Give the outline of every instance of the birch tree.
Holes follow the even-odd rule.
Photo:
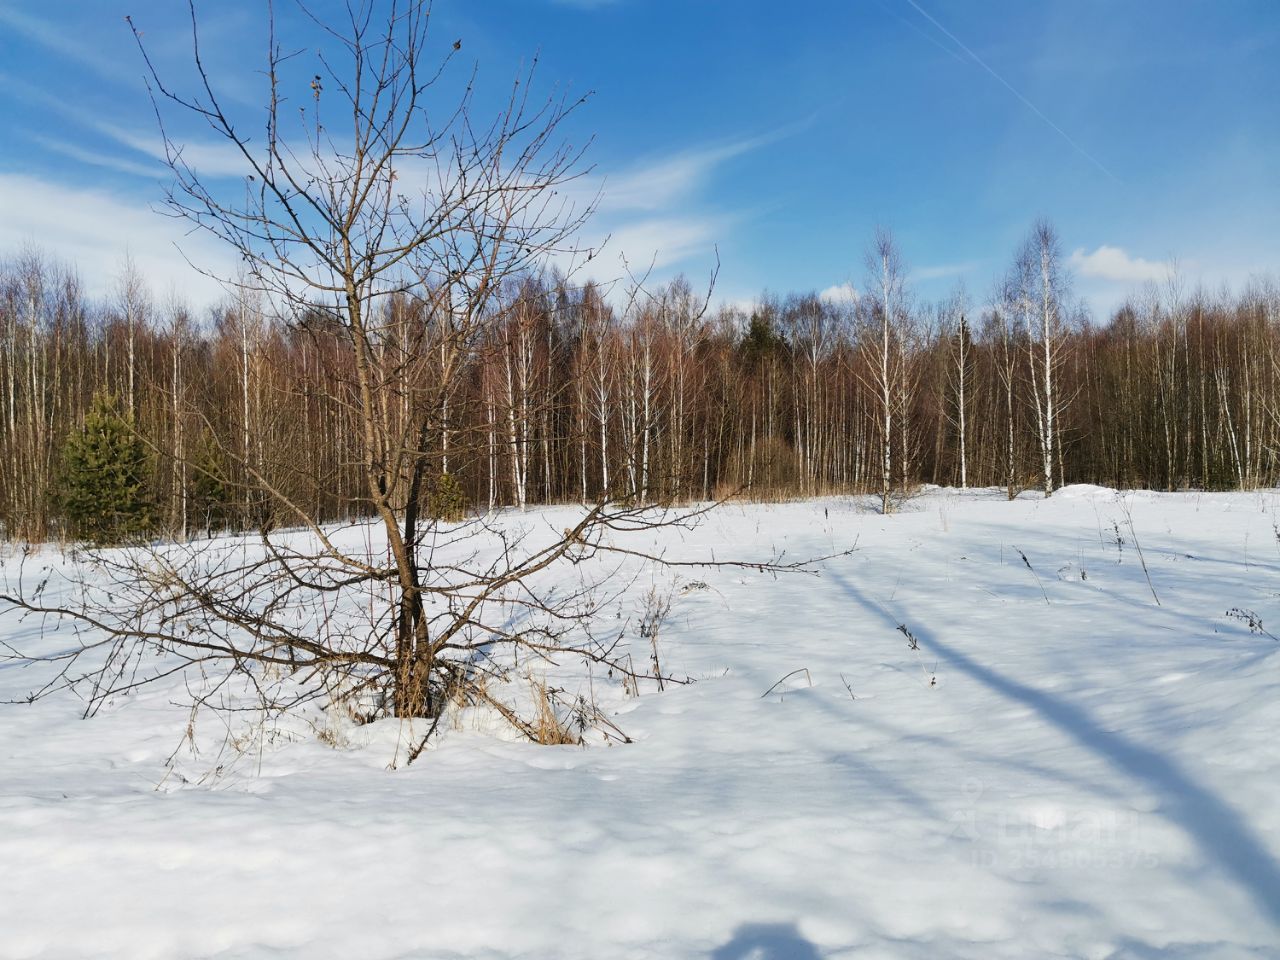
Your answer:
[[[1061,413],[1060,382],[1064,344],[1063,293],[1065,278],[1062,271],[1060,245],[1054,228],[1045,220],[1036,223],[1019,254],[1016,267],[1020,286],[1019,305],[1026,327],[1031,390],[1035,414],[1036,436],[1041,456],[1043,492],[1047,498],[1055,490],[1055,470],[1058,462],[1059,418]]]
[[[967,299],[961,287],[950,299],[944,307],[945,315],[948,321],[948,334],[947,379],[952,398],[951,410],[949,416],[957,432],[959,472],[959,481],[962,489],[968,488],[969,411],[972,399],[973,359],[974,345],[967,313]]]
[[[907,392],[903,336],[909,322],[906,302],[905,269],[891,233],[880,229],[867,256],[867,294],[864,298],[862,352],[866,367],[863,375],[876,398],[880,474],[879,492],[882,511],[887,514],[893,510],[895,429],[898,425],[897,456],[905,463],[907,452],[905,444],[906,428],[897,421],[906,415],[905,400]]]

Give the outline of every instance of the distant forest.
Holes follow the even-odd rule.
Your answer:
[[[763,297],[753,309],[717,305],[713,289],[681,279],[659,286],[571,282],[552,273],[510,279],[484,303],[459,371],[441,371],[435,348],[452,322],[441,290],[412,287],[385,299],[370,329],[389,383],[375,386],[388,423],[430,423],[417,440],[437,464],[426,498],[444,484],[472,510],[607,498],[643,502],[710,499],[740,492],[760,499],[871,491],[889,508],[920,483],[1051,490],[1064,483],[1087,482],[1121,487],[1231,489],[1274,485],[1280,441],[1280,289],[1262,282],[1232,294],[1182,290],[1176,280],[1140,291],[1112,316],[1094,321],[1074,298],[1053,229],[1035,225],[1002,282],[979,299],[961,292],[940,303],[914,298],[892,237],[874,238],[857,295],[836,302],[811,293]],[[65,535],[60,495],[67,443],[97,396],[110,394],[145,445],[152,532],[181,538],[214,529],[290,523],[278,503],[295,502],[324,521],[369,515],[372,500],[362,478],[359,399],[348,329],[331,307],[281,315],[269,300],[244,292],[199,315],[180,302],[157,300],[136,268],[126,265],[110,298],[88,299],[72,266],[30,250],[0,260],[0,519],[7,537],[35,541]]]

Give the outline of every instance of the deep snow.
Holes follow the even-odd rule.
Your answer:
[[[652,581],[675,592],[661,647],[666,667],[696,684],[605,699],[633,745],[541,748],[501,737],[464,716],[412,767],[386,769],[409,735],[394,721],[339,731],[337,749],[302,733],[259,740],[220,774],[194,781],[224,760],[208,754],[181,761],[187,783],[165,769],[188,720],[180,681],[122,698],[88,721],[70,697],[0,707],[0,958],[163,958],[765,958],[1280,957],[1280,644],[1226,611],[1247,608],[1280,635],[1280,501],[1275,494],[1118,494],[1098,488],[1068,488],[1050,499],[1007,502],[996,492],[933,491],[886,518],[854,499],[725,507],[666,545],[674,558],[809,556],[858,548],[812,575],[765,576],[739,570],[660,571],[638,583],[618,611],[626,624]],[[0,699],[29,690],[31,671],[0,662]],[[29,642],[37,623],[4,618],[8,638]],[[560,525],[560,507],[536,518]]]

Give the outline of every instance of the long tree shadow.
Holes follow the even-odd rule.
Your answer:
[[[999,694],[1034,709],[1041,717],[1113,766],[1116,770],[1156,791],[1163,798],[1162,815],[1183,830],[1198,847],[1207,861],[1215,863],[1242,886],[1264,916],[1274,925],[1280,928],[1280,865],[1267,853],[1265,841],[1243,820],[1241,814],[1207,788],[1199,784],[1174,761],[1099,725],[1084,709],[1051,694],[1017,682],[981,664],[912,621],[912,629],[920,641],[946,658],[950,664]],[[833,568],[823,572],[853,601],[895,630],[899,624],[891,614]]]
[[[745,924],[737,928],[729,941],[713,950],[710,955],[710,960],[821,960],[821,956],[812,942],[802,936],[794,924]]]

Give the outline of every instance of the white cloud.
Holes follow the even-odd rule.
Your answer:
[[[214,177],[244,177],[250,169],[242,153],[227,140],[199,141],[175,135],[176,149],[182,161],[200,175]],[[82,122],[134,151],[149,156],[163,164],[167,158],[164,138],[158,130],[143,133],[130,130],[108,122],[81,116]],[[163,173],[164,167],[157,167]]]
[[[723,309],[732,310],[747,315],[751,314],[760,306],[760,298],[756,296],[739,296],[737,297],[728,297],[713,302],[717,309]]]
[[[219,283],[200,274],[183,256],[204,269],[230,276],[236,267],[228,252],[211,237],[198,234],[184,236],[186,224],[158,214],[143,201],[131,201],[94,190],[67,186],[27,175],[0,173],[0,208],[6,213],[0,220],[0,255],[7,255],[29,245],[76,266],[90,295],[103,296],[111,294],[126,252],[156,293],[163,295],[173,288],[195,306],[204,306],[220,300],[223,292]]]
[[[82,127],[95,132],[126,148],[128,153],[114,155],[69,144],[65,141],[36,134],[27,135],[47,148],[81,162],[142,176],[168,176],[165,138],[156,126],[135,130],[112,122],[22,80],[0,72],[0,83],[15,95],[30,103],[38,103]],[[224,139],[198,139],[174,133],[173,138],[183,161],[201,176],[237,178],[245,175],[249,169],[244,157],[234,145]],[[148,168],[137,155],[151,159],[154,163]]]
[[[121,78],[125,73],[119,61],[103,53],[97,47],[75,40],[69,31],[58,25],[40,20],[20,13],[16,10],[0,6],[0,22],[26,38],[67,59],[78,63],[108,78]]]
[[[668,216],[635,220],[616,225],[610,233],[604,252],[624,259],[633,272],[642,272],[650,268],[659,271],[701,254],[710,253],[716,245],[717,239],[727,232],[729,224],[726,218],[718,217]]]
[[[1070,256],[1068,264],[1082,276],[1129,283],[1156,282],[1164,281],[1170,275],[1171,267],[1169,263],[1150,261],[1140,257],[1132,257],[1120,248],[1101,244],[1093,253],[1086,253],[1083,248],[1077,248]]]
[[[842,284],[830,286],[820,291],[819,296],[821,300],[834,304],[847,304],[856,302],[858,298],[858,293],[855,287],[847,282]]]
[[[966,275],[981,266],[981,261],[966,261],[964,262],[919,267],[911,270],[911,279],[915,281],[926,281]]]
[[[594,172],[560,189],[568,211],[581,212],[595,201],[595,212],[577,245],[597,251],[596,263],[581,272],[605,281],[624,280],[628,269],[658,282],[684,268],[697,273],[714,268],[713,251],[746,216],[743,212],[718,209],[706,203],[703,197],[724,163],[785,135],[786,131],[678,150],[627,166],[610,175]],[[29,241],[81,263],[86,279],[98,286],[104,271],[113,270],[126,242],[141,267],[150,259],[169,264],[158,271],[164,276],[191,272],[171,248],[184,227],[114,195],[29,177],[30,193],[24,197],[19,176],[9,176],[3,184],[0,207],[14,212],[0,228],[0,252]],[[144,177],[165,177],[163,142],[158,133],[131,129],[62,103],[49,103],[50,108],[109,138],[125,150],[99,149],[32,134],[32,138],[47,149],[89,166]],[[214,178],[244,175],[245,161],[229,144],[204,140],[186,143],[182,156],[204,176]],[[402,188],[412,192],[441,190],[441,171],[428,163],[404,162],[397,170]],[[583,265],[583,257],[562,253],[548,259],[566,271]],[[125,224],[142,239],[125,238],[112,224]],[[186,240],[217,248],[211,238],[196,234]],[[209,260],[203,251],[192,259],[204,265]]]
[[[603,177],[591,187],[600,191],[599,208],[601,212],[650,211],[661,209],[684,200],[706,184],[718,166],[731,159],[749,152],[766,142],[768,138],[754,138],[677,152]]]
[[[104,153],[61,140],[32,133],[31,139],[46,149],[82,163],[134,176],[158,179],[167,172],[165,167],[154,164],[144,164],[110,154]]]
[[[696,260],[694,272],[713,268],[713,251],[746,216],[743,212],[711,208],[699,200],[723,163],[786,135],[784,131],[757,137],[675,151],[608,173],[594,173],[578,180],[560,191],[566,202],[579,212],[594,203],[594,213],[580,243],[597,251],[597,263],[617,266],[619,275],[625,275],[622,263],[636,276],[647,275],[654,283]],[[554,257],[553,261],[563,269],[582,265],[582,258]],[[591,267],[585,272],[601,279]]]

